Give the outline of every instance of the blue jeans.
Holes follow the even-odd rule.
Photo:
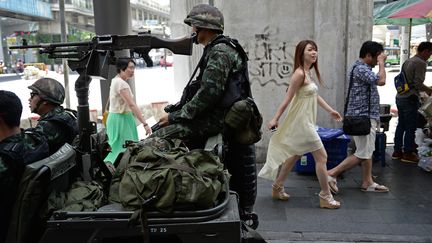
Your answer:
[[[418,111],[420,104],[418,97],[416,95],[412,95],[406,98],[396,98],[396,103],[398,111],[398,122],[397,127],[395,132],[394,143],[394,151],[402,151],[402,148],[405,153],[409,153],[414,151],[415,137],[416,123]]]

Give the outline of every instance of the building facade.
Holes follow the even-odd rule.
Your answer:
[[[13,70],[13,64],[20,59],[25,62],[43,62],[47,64],[55,64],[54,61],[60,63],[60,60],[49,60],[46,56],[38,55],[37,50],[17,50],[9,51],[8,46],[15,45],[21,45],[23,40],[26,39],[28,44],[49,43],[60,42],[60,32],[61,34],[59,0],[2,0],[0,3],[0,35],[2,39],[0,51],[0,60],[2,61]],[[169,27],[170,19],[170,6],[164,6],[153,0],[130,0],[131,11],[130,9],[132,32],[138,33],[150,31],[155,34],[164,35],[170,35]],[[95,26],[93,6],[93,0],[64,0],[65,6],[66,33],[68,37],[68,41],[79,41],[91,39],[95,32]]]

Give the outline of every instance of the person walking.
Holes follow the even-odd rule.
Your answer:
[[[359,59],[355,61],[350,70],[347,78],[348,82],[352,82],[351,89],[346,101],[347,103],[346,116],[363,116],[370,117],[371,125],[370,134],[362,136],[350,136],[354,141],[356,149],[354,153],[343,160],[340,164],[328,171],[329,176],[328,181],[331,190],[334,194],[339,192],[336,179],[339,174],[361,163],[362,169],[362,183],[360,189],[365,192],[388,192],[389,190],[386,186],[380,185],[373,181],[372,174],[372,155],[375,149],[375,144],[377,124],[380,118],[380,99],[377,87],[385,85],[386,79],[385,64],[386,56],[383,52],[383,46],[377,42],[367,41],[362,44],[360,51]],[[377,75],[372,70],[378,63],[379,70]]]
[[[117,75],[112,79],[110,89],[109,99],[110,104],[106,127],[109,143],[111,147],[111,151],[103,161],[113,164],[119,154],[124,151],[123,145],[126,140],[138,141],[138,135],[137,126],[135,121],[135,117],[142,123],[147,135],[151,134],[151,130],[144,118],[141,111],[134,101],[130,87],[127,81],[129,78],[133,77],[135,68],[135,62],[130,58],[118,58],[116,63]]]
[[[335,209],[340,207],[340,202],[334,200],[327,183],[327,171],[326,167],[327,155],[322,142],[316,130],[317,103],[319,105],[330,114],[332,118],[338,121],[342,120],[341,115],[327,104],[322,97],[317,94],[318,89],[317,80],[322,86],[322,82],[318,66],[318,49],[316,43],[311,40],[304,40],[299,42],[295,49],[294,66],[294,72],[291,78],[285,98],[279,106],[274,116],[267,125],[268,129],[277,129],[271,138],[268,148],[266,163],[259,173],[259,176],[270,180],[274,180],[272,187],[272,198],[280,200],[288,200],[290,196],[284,190],[284,183],[295,162],[305,153],[311,152],[315,161],[315,168],[321,190],[319,194],[320,207]],[[287,110],[287,114],[282,124],[279,126],[279,119],[285,110]],[[281,166],[279,174],[277,170]],[[313,69],[315,75],[311,74]]]
[[[432,93],[432,88],[424,85],[426,71],[427,65],[427,61],[430,57],[432,53],[432,42],[421,42],[417,48],[417,52],[415,56],[405,61],[402,67],[402,71],[405,72],[407,81],[410,89],[406,93],[396,95],[396,103],[398,111],[398,122],[395,133],[394,140],[394,151],[391,158],[396,160],[400,159],[402,162],[413,163],[418,163],[419,158],[416,152],[415,135],[415,131],[417,127],[416,121],[418,117],[418,110],[420,107],[420,92],[424,91],[430,96]]]

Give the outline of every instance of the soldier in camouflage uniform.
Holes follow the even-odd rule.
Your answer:
[[[20,121],[22,110],[22,105],[20,99],[13,93],[8,91],[0,90],[0,196],[0,242],[4,242],[7,232],[12,210],[18,189],[20,178],[25,165],[47,157],[48,155],[48,145],[44,137],[39,135],[24,131],[20,129]]]
[[[54,153],[66,143],[72,144],[73,141],[78,134],[78,125],[75,111],[65,109],[60,105],[63,103],[65,96],[65,91],[63,86],[56,80],[49,78],[41,78],[28,87],[32,92],[31,92],[29,100],[31,112],[39,114],[40,118],[36,127],[29,130],[41,133],[47,138],[49,144],[50,154]]]
[[[205,45],[204,52],[199,65],[200,71],[197,79],[191,82],[191,86],[197,87],[195,91],[191,91],[188,86],[186,87],[181,100],[178,104],[166,106],[165,110],[169,115],[161,118],[158,123],[161,128],[153,133],[153,136],[169,138],[178,138],[187,141],[197,141],[217,134],[221,132],[223,128],[223,124],[226,108],[222,107],[220,104],[224,94],[226,82],[230,73],[238,71],[244,68],[245,64],[237,51],[231,46],[225,43],[211,44],[217,39],[223,37],[224,22],[222,13],[215,7],[205,4],[199,4],[193,8],[184,21],[188,25],[192,27],[192,30],[196,35],[195,43]]]

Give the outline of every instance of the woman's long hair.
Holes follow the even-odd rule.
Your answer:
[[[295,50],[294,63],[294,70],[295,70],[300,67],[303,71],[304,75],[305,74],[304,67],[303,68],[304,60],[304,51],[306,47],[308,44],[312,45],[315,50],[318,51],[318,49],[317,45],[314,41],[310,40],[301,40],[297,45]],[[317,59],[311,66],[310,69],[314,68],[317,78],[321,86],[322,85],[323,85],[318,67],[318,56]]]

